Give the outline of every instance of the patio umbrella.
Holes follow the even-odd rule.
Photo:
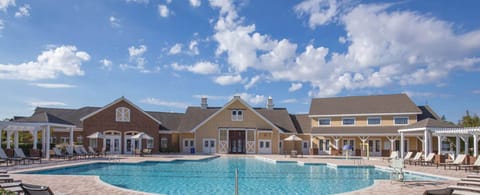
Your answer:
[[[153,140],[153,137],[143,132],[141,132],[131,137],[132,139],[136,139],[139,140],[139,148],[141,151],[142,147],[142,141],[141,141],[142,139]]]
[[[105,143],[105,136],[100,132],[96,132],[88,136],[87,137],[87,138],[92,139],[97,139],[98,142],[98,139],[103,139],[103,143]],[[97,147],[98,149],[98,144]]]
[[[301,142],[302,140],[301,138],[295,135],[292,135],[284,139],[284,141],[291,141],[293,144],[293,150],[297,150],[296,147],[296,143],[294,142]]]

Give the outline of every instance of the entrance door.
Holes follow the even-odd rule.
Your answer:
[[[370,139],[372,140],[368,140],[369,150],[370,156],[381,156],[381,140],[379,139]]]
[[[271,140],[259,140],[259,146],[258,153],[265,154],[270,154],[272,153],[271,146]]]
[[[139,148],[139,140],[130,138],[132,136],[129,136],[125,138],[125,154],[131,154],[135,151],[134,150]]]
[[[106,153],[111,154],[119,154],[120,152],[120,145],[121,143],[120,136],[109,136],[105,138],[105,149]]]
[[[302,153],[305,155],[309,154],[309,141],[302,141]]]
[[[214,139],[203,139],[203,153],[209,154],[213,154],[216,153],[216,140]]]
[[[191,153],[191,149],[194,148],[195,148],[194,143],[194,139],[183,139],[183,152],[186,153]]]
[[[228,136],[229,134],[229,153],[234,154],[244,154],[246,153],[245,142],[246,138],[245,131],[243,130],[232,130],[234,131],[229,131]]]

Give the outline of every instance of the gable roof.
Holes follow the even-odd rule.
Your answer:
[[[34,113],[32,116],[28,117],[18,118],[20,119],[15,120],[15,122],[19,122],[36,123],[53,123],[67,125],[74,125],[74,124],[64,120],[46,112],[37,112],[39,113]]]
[[[147,111],[147,113],[154,117],[158,120],[162,122],[162,123],[160,126],[160,130],[166,131],[171,130],[178,130],[179,126],[181,122],[184,118],[185,114],[181,113],[163,112],[155,112]]]
[[[293,123],[287,110],[283,108],[268,109],[264,108],[254,108],[257,112],[263,116],[271,122],[278,128],[287,133],[294,133],[298,131],[295,127],[294,123]]]
[[[430,118],[438,120],[442,119],[432,110],[430,106],[426,105],[424,106],[418,106],[418,107],[422,112],[421,114],[417,115],[417,120],[420,121],[424,119]]]
[[[308,116],[308,114],[294,114],[290,115],[292,121],[296,129],[297,133],[311,133],[311,120]]]
[[[71,109],[55,108],[37,107],[34,114],[44,112],[48,113],[75,125],[76,126],[80,128],[83,127],[83,122],[79,119],[95,111],[100,109],[100,107],[84,107],[77,109]]]
[[[194,126],[191,130],[191,132],[194,132],[200,127],[214,117],[224,110],[226,109],[232,104],[237,101],[238,101],[242,104],[249,110],[251,111],[258,116],[268,124],[274,127],[283,132],[285,132],[284,130],[273,123],[264,116],[258,112],[244,101],[238,96],[234,96],[234,98],[221,108],[220,108],[208,116],[204,120],[200,120],[201,122]],[[208,109],[203,109],[206,110],[210,110]],[[199,118],[196,119],[200,119],[200,116]]]
[[[183,131],[188,132],[190,131],[203,121],[204,121],[220,109],[221,108],[215,107],[209,107],[205,109],[203,109],[199,107],[188,107],[184,116],[179,125],[178,130],[179,131]]]
[[[153,120],[159,124],[163,124],[161,122],[154,117],[149,114],[139,107],[134,104],[126,98],[123,96],[121,97],[109,104],[79,119],[82,121],[104,110],[122,101],[123,101],[130,105],[141,112],[145,114],[145,115]]]
[[[421,114],[421,111],[406,94],[392,94],[388,95],[355,96],[326,98],[313,98],[310,107],[310,116],[337,116],[348,115],[352,116],[373,115],[405,114]]]
[[[400,130],[405,129],[411,129],[430,128],[456,128],[460,127],[456,125],[442,120],[438,120],[430,118],[427,118],[412,124],[399,128]]]

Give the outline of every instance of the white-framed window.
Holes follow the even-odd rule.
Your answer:
[[[83,137],[82,136],[78,136],[77,139],[77,143],[79,144],[83,144]]]
[[[146,148],[150,148],[149,149],[153,148],[153,141],[155,140],[151,139],[147,139],[146,144]]]
[[[91,138],[90,140],[89,138],[89,146],[93,148],[97,148],[98,142],[99,141],[95,138]]]
[[[232,110],[232,114],[231,117],[232,121],[243,121],[243,111],[241,110]]]
[[[160,146],[162,149],[166,149],[168,146],[168,139],[166,137],[162,137],[160,141]]]
[[[350,145],[352,149],[351,150],[351,151],[355,151],[355,139],[343,139],[343,146],[348,145]]]
[[[130,109],[129,109],[125,107],[120,107],[116,108],[116,121],[119,122],[130,122]]]
[[[344,117],[346,118],[342,118],[342,125],[347,126],[351,126],[355,125],[355,118],[353,117]]]
[[[329,118],[319,118],[318,121],[318,125],[321,126],[330,126],[331,124],[331,119]]]
[[[367,120],[367,124],[369,125],[376,126],[381,125],[381,117],[368,117]]]
[[[60,137],[61,143],[62,144],[69,144],[69,137]]]
[[[396,116],[398,117],[394,117],[394,125],[408,125],[409,123],[409,117],[407,116]]]

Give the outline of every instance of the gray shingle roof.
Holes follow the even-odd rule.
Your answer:
[[[199,107],[188,107],[186,111],[185,115],[178,128],[178,131],[182,131],[187,132],[185,131],[190,131],[199,124],[203,121],[205,120],[221,108],[217,107],[208,107],[207,109],[203,109]]]
[[[83,127],[83,123],[79,119],[99,109],[101,108],[99,107],[84,107],[77,109],[69,109],[53,108],[37,107],[34,114],[37,113],[42,112],[46,112],[59,118],[69,122],[77,126],[78,127]]]
[[[460,127],[456,125],[445,121],[433,119],[431,118],[428,118],[424,119],[415,123],[405,126],[404,126],[399,129],[406,129],[425,128],[456,128]]]
[[[254,108],[255,110],[256,111],[280,129],[285,132],[294,133],[297,131],[287,110],[282,108],[278,108],[270,110],[269,109],[261,108]]]
[[[438,120],[442,119],[432,110],[430,106],[426,105],[424,106],[418,106],[418,107],[422,112],[422,114],[417,115],[417,120],[420,121],[424,119],[430,118]]]
[[[147,113],[158,120],[162,123],[160,126],[160,130],[169,131],[167,130],[172,130],[176,131],[178,128],[185,115],[186,114],[181,113],[163,112],[155,112],[147,111]]]
[[[392,94],[390,95],[383,95],[361,96],[338,97],[326,98],[316,98],[312,99],[310,107],[309,115],[337,115],[360,114],[389,113],[416,113],[420,114],[421,110],[416,106],[406,94]]]
[[[60,118],[46,112],[38,112],[29,117],[26,117],[15,120],[15,122],[19,122],[38,123],[52,123],[68,125],[74,125],[73,123],[66,121]]]
[[[311,131],[311,118],[308,117],[308,114],[296,114],[294,115],[290,115],[292,121],[298,133],[310,133]]]

